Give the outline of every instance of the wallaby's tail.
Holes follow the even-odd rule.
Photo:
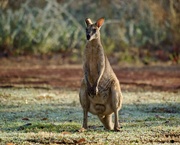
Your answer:
[[[114,124],[112,121],[112,115],[109,115],[105,116],[98,116],[100,120],[103,124],[105,128],[109,130],[113,130]]]

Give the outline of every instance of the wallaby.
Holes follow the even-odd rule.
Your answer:
[[[85,21],[87,26],[86,28],[86,32],[87,42],[84,52],[83,59],[83,70],[84,76],[82,81],[80,90],[79,95],[81,105],[83,109],[83,128],[87,129],[88,112],[98,116],[100,120],[103,124],[106,129],[111,130],[119,131],[120,129],[118,118],[118,111],[120,110],[122,102],[123,97],[121,91],[119,82],[105,54],[104,55],[104,51],[100,38],[100,29],[104,22],[104,18],[102,18],[98,19],[96,23],[92,23],[91,19],[87,18]],[[114,112],[114,124],[112,121],[112,115]]]

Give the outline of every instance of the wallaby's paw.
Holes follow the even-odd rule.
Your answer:
[[[89,96],[96,96],[98,92],[98,88],[97,90],[96,87],[92,87],[89,91]]]
[[[87,93],[89,97],[90,95],[91,97],[91,91],[89,89]]]
[[[97,86],[95,89],[95,95],[97,95],[99,91]]]

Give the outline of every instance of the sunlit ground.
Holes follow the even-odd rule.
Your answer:
[[[51,89],[15,88],[1,88],[0,91],[0,140],[1,144],[9,143],[18,144],[48,144],[52,143],[57,144],[79,143],[94,144],[120,144],[118,143],[132,144],[136,143],[141,144],[145,144],[174,143],[179,144],[180,132],[180,92],[178,91],[175,93],[171,92],[153,91],[142,91],[123,92],[124,98],[123,107],[119,114],[120,114],[120,122],[122,127],[121,132],[106,131],[96,116],[89,114],[89,130],[87,131],[81,130],[82,118],[82,110],[79,103],[78,91]]]

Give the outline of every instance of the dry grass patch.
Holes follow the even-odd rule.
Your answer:
[[[103,126],[99,121],[96,116],[89,114],[89,130],[87,131],[81,130],[82,118],[82,110],[79,103],[78,91],[67,90],[45,89],[21,88],[0,88],[0,143],[3,144],[9,143],[14,144],[77,144],[171,144],[169,143],[179,144],[180,134],[180,97],[180,92],[141,91],[129,92],[123,92],[124,98],[123,107],[120,112],[121,132],[108,131],[104,130]]]

